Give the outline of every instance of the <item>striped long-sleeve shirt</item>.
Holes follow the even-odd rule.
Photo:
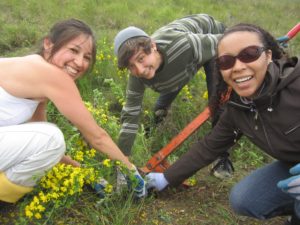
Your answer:
[[[195,14],[174,21],[162,27],[153,33],[151,37],[156,43],[158,50],[161,54],[164,62],[162,68],[156,72],[155,76],[151,79],[138,78],[134,76],[129,76],[126,93],[126,103],[121,112],[121,118],[122,126],[119,138],[119,147],[126,155],[130,155],[137,131],[138,131],[139,116],[142,108],[142,103],[145,89],[148,87],[157,92],[165,94],[176,91],[183,86],[188,83],[202,65],[211,59],[215,54],[218,40],[224,31],[225,26],[210,16],[205,14]]]

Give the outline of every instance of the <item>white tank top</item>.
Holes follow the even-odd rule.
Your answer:
[[[23,123],[27,121],[31,118],[35,111],[39,103],[39,101],[15,97],[8,93],[1,87],[0,88],[0,127],[2,126],[6,126],[19,124]]]

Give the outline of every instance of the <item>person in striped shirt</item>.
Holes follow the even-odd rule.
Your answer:
[[[160,28],[150,36],[145,32],[139,28],[132,26],[126,28],[120,31],[116,36],[114,40],[114,51],[118,60],[118,67],[121,69],[128,69],[131,74],[127,83],[126,98],[126,103],[121,112],[121,118],[122,126],[118,142],[120,149],[128,156],[130,155],[139,125],[139,116],[141,112],[144,93],[146,88],[150,88],[160,94],[156,102],[154,109],[156,123],[161,122],[168,112],[169,107],[180,91],[194,76],[201,67],[205,69],[208,93],[209,97],[213,88],[212,81],[213,56],[215,56],[217,43],[225,29],[225,25],[206,14],[194,14],[175,20],[168,24]],[[217,176],[223,178],[231,175],[233,171],[233,167],[227,152],[218,161],[212,171]]]

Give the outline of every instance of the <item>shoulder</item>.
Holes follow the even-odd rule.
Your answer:
[[[21,57],[7,58],[7,62],[2,68],[3,76],[6,77],[15,83],[18,83],[23,86],[34,86],[38,89],[39,85],[42,85],[39,87],[45,87],[51,85],[59,85],[62,83],[66,83],[71,79],[66,75],[64,71],[56,66],[48,62],[42,57],[36,54],[24,56]]]
[[[45,60],[42,56],[35,54],[31,55],[28,55],[23,57],[23,60],[24,64],[27,64],[31,66],[35,67],[35,69],[48,69],[54,67],[52,68],[56,68],[54,66]]]
[[[4,58],[0,60],[0,65],[1,69],[0,74],[0,85],[10,93],[15,96],[26,98],[37,99],[41,99],[47,97],[48,93],[58,90],[65,90],[68,86],[72,85],[71,79],[66,76],[62,70],[52,65],[46,61],[39,55],[27,55],[29,56],[18,57]],[[70,83],[70,85],[66,84]]]
[[[44,60],[43,57],[39,56],[40,55],[32,54],[34,55],[29,55],[25,56],[17,57],[4,58],[0,59],[0,63],[1,67],[6,73],[17,74],[32,74],[40,72],[40,70],[47,70],[52,67],[51,64]]]
[[[66,76],[64,71],[56,66],[46,61],[42,56],[35,54],[31,55],[29,55],[22,58],[22,60],[23,66],[29,69],[30,74],[34,75],[41,79],[46,79],[47,81],[52,80],[56,80],[58,81],[65,77],[68,78],[68,76]]]

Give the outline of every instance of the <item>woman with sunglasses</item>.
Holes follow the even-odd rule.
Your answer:
[[[292,224],[299,224],[300,212],[300,179],[297,175],[300,171],[300,109],[300,64],[297,57],[289,58],[282,50],[274,38],[268,32],[257,26],[248,24],[239,24],[226,30],[218,44],[217,63],[217,71],[214,75],[218,81],[214,92],[214,96],[210,101],[210,107],[212,115],[223,104],[225,109],[218,122],[211,132],[200,141],[192,146],[189,151],[163,173],[151,173],[147,175],[148,181],[148,188],[154,188],[162,191],[167,185],[176,186],[205,166],[209,164],[230,147],[243,135],[244,135],[262,150],[274,158],[273,162],[253,172],[233,187],[230,196],[230,204],[234,211],[241,215],[262,219],[266,219],[282,215],[292,215]],[[229,100],[224,104],[221,99],[231,89]]]

